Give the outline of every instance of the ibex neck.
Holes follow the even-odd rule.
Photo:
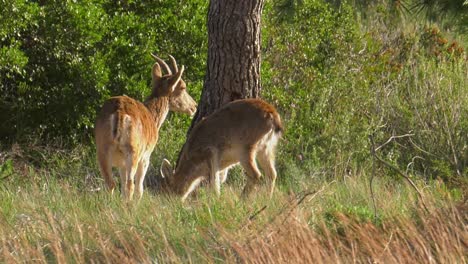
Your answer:
[[[169,98],[165,96],[161,96],[163,97],[155,97],[147,99],[144,103],[153,117],[155,121],[156,125],[158,129],[158,131],[165,120],[169,111]]]

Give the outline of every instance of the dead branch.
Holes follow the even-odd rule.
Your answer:
[[[428,211],[428,209],[424,201],[422,193],[420,191],[415,184],[408,175],[392,164],[386,161],[377,155],[376,151],[386,144],[390,141],[390,139],[399,138],[406,136],[406,137],[411,135],[409,134],[405,134],[407,135],[397,136],[392,136],[389,140],[378,148],[377,149],[373,149],[374,143],[373,135],[370,136],[371,144],[371,155],[380,162],[395,171],[408,181],[409,183],[412,187],[416,191],[425,210]],[[371,186],[371,194],[374,200],[374,198],[372,188]]]
[[[372,170],[371,177],[369,182],[369,186],[371,195],[374,213],[374,221],[378,220],[377,219],[377,210],[374,192],[373,189],[373,181],[375,177],[375,143],[373,137],[373,135],[369,135],[369,139],[371,142],[371,147],[370,151],[372,156]]]
[[[388,144],[395,139],[401,138],[414,136],[414,134],[404,134],[406,135],[392,136],[384,143],[375,149],[375,151],[378,151],[386,145]]]
[[[286,213],[284,218],[282,222],[283,225],[292,213],[308,196],[313,196],[307,201],[311,201],[314,198],[325,189],[328,185],[323,187],[317,191],[308,191],[302,192],[302,194],[301,195],[297,195],[295,200],[296,202],[292,204],[290,203],[289,209],[288,213]]]
[[[249,221],[251,221],[259,214],[264,211],[267,207],[267,205],[264,206],[249,217]]]

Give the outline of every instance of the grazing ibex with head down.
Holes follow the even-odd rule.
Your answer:
[[[115,185],[112,174],[112,167],[119,167],[122,195],[128,200],[132,199],[135,187],[139,199],[143,193],[143,181],[150,162],[150,157],[157,143],[159,130],[167,115],[169,110],[193,115],[197,107],[196,103],[186,91],[186,84],[181,78],[184,71],[184,65],[179,70],[175,60],[171,55],[171,68],[164,61],[152,54],[157,61],[152,68],[152,92],[143,103],[126,96],[113,97],[105,102],[97,118],[95,126],[95,137],[97,149],[97,157],[101,173],[109,189],[113,192]],[[166,75],[162,75],[161,67],[165,69]]]
[[[205,180],[209,180],[219,196],[220,186],[226,179],[229,168],[234,165],[240,163],[247,176],[247,182],[242,195],[247,196],[259,182],[261,175],[256,162],[256,158],[268,179],[270,184],[270,197],[273,193],[276,177],[276,172],[274,162],[275,149],[283,129],[279,114],[273,106],[259,99],[242,99],[227,104],[195,125],[183,148],[175,172],[167,160],[164,160],[161,166],[161,173],[164,178],[165,187],[168,191],[181,195],[184,201],[199,183]]]

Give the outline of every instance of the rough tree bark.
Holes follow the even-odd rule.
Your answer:
[[[223,105],[231,101],[244,98],[257,98],[261,90],[260,73],[260,48],[261,44],[260,37],[261,15],[265,0],[249,0],[245,1],[231,0],[211,0],[208,15],[208,51],[207,70],[201,98],[198,109],[188,133],[189,134],[192,127],[206,116],[210,114]]]

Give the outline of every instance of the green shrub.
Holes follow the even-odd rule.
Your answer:
[[[174,55],[180,64],[191,65],[184,79],[189,83],[201,80],[204,69],[202,66],[206,52],[206,36],[205,23],[206,3],[201,1],[163,3],[150,1],[140,1],[136,2],[94,1],[51,1],[40,3],[32,3],[28,1],[7,1],[2,7],[2,11],[0,35],[2,44],[0,64],[0,80],[1,124],[0,129],[1,137],[16,140],[23,138],[27,135],[35,135],[45,139],[60,137],[73,141],[89,137],[94,121],[96,112],[105,99],[112,95],[126,94],[141,100],[149,93],[150,73],[152,59],[148,54],[153,51],[164,58],[169,54]]]
[[[393,140],[378,152],[383,157],[409,173],[431,178],[440,177],[447,180],[455,176],[466,175],[468,131],[464,117],[468,116],[468,94],[466,88],[466,55],[461,44],[451,40],[434,26],[430,28],[419,22],[405,22],[395,10],[389,11],[380,4],[364,9],[356,9],[346,3],[333,7],[324,1],[312,0],[298,2],[293,5],[293,13],[284,14],[284,4],[277,10],[274,5],[267,5],[265,14],[263,80],[264,89],[263,95],[278,106],[285,121],[286,131],[280,150],[280,167],[299,167],[303,174],[294,173],[298,179],[319,173],[334,176],[346,174],[369,169],[371,163],[369,135],[374,135],[377,144],[382,144],[394,136],[407,136]]]
[[[279,182],[295,190],[303,177],[352,175],[371,166],[369,135],[373,135],[378,146],[395,136],[406,136],[395,138],[379,150],[378,154],[410,174],[449,180],[466,177],[468,130],[467,120],[466,60],[465,43],[452,39],[453,34],[416,16],[410,19],[391,1],[382,0],[367,6],[363,0],[353,4],[340,1],[309,0],[303,1],[267,1],[263,15],[262,71],[263,97],[277,106],[283,117],[286,129],[278,154],[278,167],[282,175],[293,175]],[[206,59],[206,21],[207,3],[198,0],[173,2],[88,0],[84,1],[52,1],[36,3],[25,1],[5,1],[0,19],[0,137],[13,142],[26,138],[59,139],[69,142],[89,141],[96,112],[109,96],[125,94],[142,100],[149,91],[151,59],[149,53],[154,52],[163,57],[173,54],[180,64],[189,65],[184,77],[193,96],[199,96],[202,85]],[[189,118],[172,114],[161,130],[161,139],[155,157],[158,164],[164,156],[174,160],[184,141]]]

